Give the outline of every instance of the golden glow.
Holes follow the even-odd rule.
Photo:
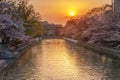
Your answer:
[[[68,16],[71,16],[70,13],[73,9],[74,12],[76,17],[76,15],[83,15],[89,10],[93,8],[101,6],[105,4],[111,4],[111,0],[88,0],[90,1],[86,0],[30,0],[30,3],[34,5],[32,6],[34,6],[36,11],[39,12],[40,12],[41,15],[43,20],[46,20],[50,22],[51,23],[58,23],[58,24],[60,23],[64,25],[69,18]],[[73,13],[72,14],[73,16]]]
[[[74,11],[70,11],[70,16],[75,16],[76,14],[76,12]]]
[[[42,57],[41,61],[42,60],[41,62],[38,60],[36,63],[37,67],[39,63],[43,64],[41,66],[42,70],[40,70],[41,72],[41,74],[50,75],[53,79],[58,80],[54,78],[58,78],[62,76],[64,77],[64,75],[70,75],[79,74],[76,72],[77,68],[73,65],[72,66],[71,62],[69,54],[69,47],[68,49],[65,41],[66,40],[58,39],[49,39],[51,40],[46,40],[42,41],[42,53],[43,53]],[[44,45],[47,43],[49,43],[48,45]],[[41,78],[44,77],[46,76],[41,76]],[[39,60],[41,58],[38,57]],[[74,62],[75,62],[74,58],[73,61]],[[43,80],[45,80],[44,78]],[[75,80],[77,80],[76,78]],[[60,62],[57,62],[58,61]],[[58,73],[60,74],[57,74]]]

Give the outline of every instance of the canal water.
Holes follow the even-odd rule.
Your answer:
[[[99,55],[98,53],[84,48],[85,47],[80,47],[76,45],[65,41],[66,40],[60,39],[47,39],[49,40],[44,40],[40,43],[33,47],[29,50],[27,52],[24,56],[22,56],[20,60],[17,61],[15,65],[10,67],[7,71],[7,74],[4,75],[5,79],[3,80],[120,80],[120,62],[117,60],[112,59],[103,55]]]

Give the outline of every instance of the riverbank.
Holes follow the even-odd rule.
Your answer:
[[[72,42],[76,44],[78,44],[79,41],[77,40],[72,39],[64,37],[62,38],[68,41]]]
[[[64,39],[73,43],[77,44],[81,46],[84,46],[85,48],[92,49],[94,51],[96,51],[103,55],[106,55],[112,58],[119,59],[120,59],[120,51],[108,48],[104,47],[102,47],[90,44],[85,43],[85,42],[72,39],[64,37],[63,39]]]
[[[4,49],[3,52],[1,51],[2,54],[3,53],[0,57],[0,73],[5,69],[11,65],[15,62],[16,62],[17,58],[18,59],[23,55],[24,55],[25,52],[31,47],[37,44],[39,41],[38,39],[34,39],[30,41],[16,49],[14,52],[10,51],[6,51],[6,53]],[[13,61],[9,63],[9,60],[11,60]],[[3,56],[3,54],[4,54],[4,55]]]

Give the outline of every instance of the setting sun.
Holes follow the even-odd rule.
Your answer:
[[[75,11],[70,11],[69,15],[70,13],[70,16],[75,16],[76,15]]]

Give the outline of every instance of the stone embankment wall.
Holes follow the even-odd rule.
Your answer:
[[[24,54],[28,49],[36,44],[41,40],[37,39],[34,39],[30,41],[29,42],[24,44],[24,45],[18,47],[20,48],[18,48],[14,51],[4,50],[0,50],[0,72],[2,72],[2,70],[3,70],[9,66],[10,65],[12,65],[8,63],[7,60],[12,59],[14,59],[15,62],[20,56],[24,55]],[[13,61],[12,63],[14,63]]]
[[[63,39],[64,39],[68,41],[72,42],[81,46],[84,46],[85,47],[93,50],[96,51],[101,54],[106,55],[112,58],[119,59],[120,59],[120,51],[108,48],[104,47],[97,46],[95,45],[85,43],[85,42],[72,39],[64,37]]]

